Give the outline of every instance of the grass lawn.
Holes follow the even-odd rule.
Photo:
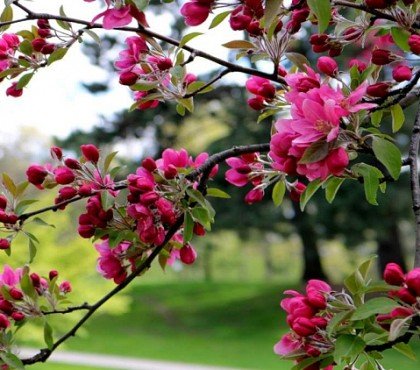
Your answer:
[[[49,364],[48,362],[44,364],[37,364],[26,368],[29,370],[110,370],[101,368],[81,366],[80,365],[76,366],[72,365],[67,365],[55,363],[50,362]]]
[[[67,348],[72,350],[131,356],[135,357],[236,367],[259,370],[289,370],[293,366],[291,362],[283,361],[273,354],[272,347],[286,329],[285,316],[279,306],[279,302],[284,286],[270,283],[225,283],[179,282],[164,285],[160,284],[138,285],[131,292],[133,300],[128,314],[117,316],[98,313],[88,324],[89,336],[73,338],[68,341]],[[386,364],[395,370],[415,370],[419,368],[417,363],[397,354],[392,353],[387,356]],[[87,367],[68,367],[53,365],[45,365],[31,368],[38,370],[59,369],[95,370]],[[420,346],[418,342],[415,350],[420,357]]]

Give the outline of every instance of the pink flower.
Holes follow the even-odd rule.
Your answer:
[[[318,70],[322,72],[328,76],[333,77],[337,75],[338,71],[338,67],[337,63],[333,58],[325,56],[323,56],[319,58],[317,62],[317,66]]]
[[[186,3],[181,7],[180,12],[184,19],[185,23],[189,26],[196,26],[202,24],[208,17],[211,10],[211,7],[214,0],[195,0]]]
[[[258,202],[262,200],[264,196],[264,190],[260,188],[254,188],[246,194],[245,198],[245,202],[249,204],[252,204]]]
[[[414,269],[407,273],[405,281],[409,290],[414,293],[417,297],[420,297],[420,268],[414,268]]]
[[[129,248],[130,244],[126,242],[119,244],[116,248],[111,249],[107,239],[101,243],[95,245],[95,249],[99,252],[100,256],[98,259],[97,269],[99,273],[107,279],[113,279],[116,284],[120,283],[124,280],[127,275],[127,273],[123,263],[125,251]]]
[[[147,52],[148,50],[147,44],[143,38],[139,36],[132,36],[125,39],[125,43],[127,44],[127,48],[119,53],[119,58],[115,63],[115,67],[120,70],[132,69],[136,64],[140,62],[141,58],[141,54]]]
[[[122,7],[118,9],[116,8],[110,9],[109,7],[103,12],[97,15],[92,19],[92,23],[99,19],[103,17],[103,25],[104,29],[111,29],[124,26],[129,24],[132,20],[132,15],[131,17],[130,10],[131,10],[129,5]]]
[[[296,338],[292,333],[288,333],[283,336],[279,342],[275,344],[274,349],[275,354],[282,356],[291,355],[296,353],[300,353],[302,348],[302,344],[300,338]]]
[[[17,270],[13,270],[10,266],[6,265],[5,264],[2,275],[1,273],[0,276],[0,287],[6,285],[10,287],[13,287],[20,283],[20,281],[22,277],[22,269],[20,268],[15,269]]]
[[[403,270],[401,268],[398,264],[394,263],[388,263],[385,268],[384,275],[383,277],[385,281],[386,282],[391,285],[395,285],[400,286],[404,283],[405,279]]]

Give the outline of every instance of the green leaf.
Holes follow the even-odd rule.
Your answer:
[[[390,108],[392,119],[392,130],[394,133],[400,130],[405,120],[405,116],[402,107],[398,104],[396,104],[390,107]]]
[[[283,1],[281,0],[268,0],[270,1],[266,1],[266,6],[264,11],[264,15],[263,20],[265,28],[266,27],[270,26],[272,23],[276,18],[282,5],[283,5]]]
[[[192,216],[195,221],[198,222],[208,230],[212,229],[211,228],[211,222],[208,210],[202,207],[194,207],[191,211]]]
[[[37,294],[34,287],[33,286],[32,282],[29,277],[28,273],[25,273],[22,277],[20,283],[21,288],[24,293],[33,299],[35,299],[37,298]]]
[[[402,354],[411,359],[415,361],[416,361],[416,356],[413,350],[409,344],[401,342],[394,345],[393,344],[393,348]]]
[[[93,31],[88,29],[85,29],[83,32],[90,36],[97,44],[101,44],[101,40],[99,36]]]
[[[352,313],[351,311],[344,311],[336,313],[335,313],[331,319],[328,323],[326,330],[327,330],[328,335],[332,335],[332,334],[340,325],[342,323],[348,320]]]
[[[192,97],[191,98],[183,99],[178,99],[178,103],[185,107],[188,111],[192,113],[194,110],[194,101]]]
[[[13,10],[12,6],[6,6],[3,10],[0,16],[0,22],[8,22],[13,20]],[[9,25],[5,25],[1,27],[0,28],[0,32],[4,32],[6,30],[11,26]]]
[[[331,17],[331,5],[330,0],[307,0],[307,3],[312,12],[314,13],[318,21],[318,29],[319,33],[323,33],[327,28],[329,24]]]
[[[28,262],[29,264],[32,263],[36,255],[37,251],[36,245],[34,243],[30,238],[29,240],[28,246],[29,250],[29,258]]]
[[[289,52],[285,53],[286,58],[288,59],[301,70],[304,71],[308,70],[307,69],[306,67],[311,65],[311,64],[307,58],[302,54],[295,52]]]
[[[356,335],[347,334],[345,335],[340,335],[337,339],[335,344],[334,357],[335,362],[339,364],[341,363],[343,359],[348,363],[362,352],[365,347],[365,342],[360,337]]]
[[[2,177],[3,179],[3,184],[5,187],[10,193],[12,195],[15,197],[17,196],[17,188],[14,182],[10,176],[6,173],[3,173]]]
[[[388,341],[392,341],[397,339],[400,335],[402,335],[408,326],[406,322],[412,318],[408,317],[407,318],[401,319],[397,319],[393,320],[390,326],[389,333]]]
[[[354,296],[359,295],[365,291],[366,285],[364,279],[359,270],[357,270],[349,276],[344,280],[344,284],[351,294],[356,295]],[[363,302],[359,301],[361,302],[355,302],[360,305]]]
[[[227,193],[219,189],[215,188],[209,188],[207,189],[207,193],[206,195],[210,197],[214,197],[228,199],[230,198],[230,195]]]
[[[16,213],[19,217],[28,207],[28,206],[34,203],[38,202],[38,200],[32,200],[26,199],[28,200],[23,200],[16,205],[15,210],[15,215]]]
[[[44,340],[48,348],[50,349],[52,348],[54,343],[53,338],[53,330],[51,326],[45,320],[44,327]]]
[[[363,262],[359,265],[357,269],[360,273],[364,280],[367,282],[368,280],[369,273],[371,269],[373,262],[376,260],[377,256],[375,255]]]
[[[382,120],[383,114],[383,110],[376,110],[378,111],[374,111],[371,115],[371,122],[373,126],[378,127],[379,127]]]
[[[107,155],[104,161],[104,166],[103,168],[105,173],[109,171],[108,170],[112,161],[115,157],[118,152],[119,151],[115,151]]]
[[[203,34],[202,32],[192,32],[182,37],[181,42],[180,40],[179,47],[181,48],[191,40]]]
[[[101,204],[102,208],[106,211],[110,209],[114,206],[115,202],[115,198],[106,190],[105,190],[101,192]]]
[[[379,137],[372,137],[372,147],[373,151],[376,157],[386,168],[393,179],[397,180],[400,174],[401,170],[402,161],[401,160],[401,154],[398,148],[394,144],[387,140],[383,139]]]
[[[340,187],[345,180],[344,178],[332,177],[326,182],[325,195],[326,199],[330,204],[334,200],[337,193]]]
[[[30,73],[28,73],[22,76],[19,80],[16,86],[17,89],[21,89],[27,85],[30,81],[32,78],[34,74],[34,72]]]
[[[351,318],[352,321],[358,320],[362,320],[374,315],[379,314],[384,314],[388,313],[393,309],[400,306],[396,301],[386,297],[380,297],[378,298],[374,298],[367,301],[362,305],[357,308],[354,312]]]
[[[55,228],[55,225],[51,224],[50,224],[46,222],[40,218],[38,217],[36,217],[31,221],[41,226],[45,226]]]
[[[229,15],[231,14],[231,11],[224,11],[224,12],[217,14],[213,19],[209,27],[209,29],[215,28],[217,26]]]
[[[193,219],[190,213],[188,212],[187,211],[184,215],[184,227],[183,236],[184,244],[188,243],[192,239],[193,235],[193,231],[194,223]]]
[[[47,65],[50,65],[55,62],[64,58],[69,49],[67,48],[58,48],[60,49],[56,49],[49,57],[47,63]]]
[[[0,79],[1,79],[10,75],[16,74],[17,75],[22,72],[25,71],[25,68],[10,68],[5,70],[0,73]]]
[[[410,52],[410,47],[408,43],[408,40],[410,36],[409,32],[401,28],[397,27],[392,27],[391,29],[391,33],[393,40],[397,46],[401,49],[406,52]]]
[[[286,186],[284,182],[285,181],[278,181],[274,186],[272,192],[272,198],[275,206],[280,206],[283,201],[284,196],[286,191]]]
[[[149,5],[149,0],[132,0],[132,1],[137,8],[142,11]]]
[[[31,42],[28,40],[24,40],[20,43],[19,48],[19,50],[24,54],[30,56],[33,52],[33,48]]]
[[[223,46],[230,49],[251,49],[255,48],[255,45],[251,42],[244,40],[233,40],[221,45]]]
[[[25,370],[25,368],[21,360],[15,355],[9,352],[2,352],[4,351],[0,352],[0,357],[3,361],[6,364],[12,369],[21,370]]]
[[[178,104],[176,105],[176,109],[177,113],[181,116],[184,116],[186,112],[186,110],[184,106],[180,104]]]
[[[303,155],[299,161],[299,164],[308,164],[320,161],[324,159],[328,154],[329,153],[328,144],[325,140],[322,140],[315,142],[308,147],[304,152]]]
[[[384,175],[375,167],[368,165],[364,163],[358,163],[352,167],[353,171],[359,176],[362,176],[364,181],[364,186],[365,196],[368,202],[373,205],[377,205],[378,204],[376,200],[378,188],[379,188],[379,181]]]
[[[198,203],[199,204],[204,208],[207,208],[206,205],[205,199],[201,192],[200,192],[197,190],[190,188],[189,187],[186,191],[188,195],[193,201]]]
[[[305,190],[301,195],[300,200],[300,207],[302,211],[303,211],[305,207],[308,202],[323,183],[321,180],[317,179],[308,184],[307,188]]]

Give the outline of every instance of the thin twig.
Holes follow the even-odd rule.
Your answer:
[[[415,252],[414,267],[420,267],[420,188],[418,168],[418,157],[420,138],[420,103],[418,109],[412,131],[409,150],[410,168],[410,178],[412,201],[413,205],[412,206],[415,218]]]
[[[219,74],[209,81],[207,83],[196,90],[183,96],[184,99],[190,98],[203,91],[214,83],[221,79],[222,78],[226,75],[231,72],[229,69],[223,69]]]
[[[83,305],[67,307],[66,309],[58,310],[46,311],[42,311],[43,316],[44,315],[61,314],[65,314],[77,311],[84,310],[89,310],[93,307],[86,302],[82,304]]]

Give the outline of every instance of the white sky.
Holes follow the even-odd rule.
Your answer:
[[[96,82],[106,80],[107,73],[91,65],[86,57],[81,53],[81,49],[78,45],[74,45],[64,59],[47,68],[38,71],[20,98],[6,97],[5,92],[10,83],[6,80],[0,83],[0,135],[5,136],[13,134],[21,126],[32,126],[46,135],[54,135],[63,137],[76,128],[82,128],[87,129],[95,124],[100,123],[99,115],[109,116],[115,112],[128,107],[132,104],[129,89],[118,84],[117,79],[113,81],[111,93],[91,95],[81,86],[81,82]],[[99,9],[95,3],[87,3],[80,0],[63,0],[59,1],[43,0],[36,0],[32,2],[26,2],[26,6],[35,11],[46,12],[58,14],[58,7],[63,4],[67,15],[81,18],[82,13],[84,19],[89,20],[97,13]],[[226,41],[227,32],[231,33],[230,40],[241,37],[241,33],[234,33],[227,27],[218,27],[205,36],[200,36],[188,44],[200,49],[205,45],[205,51],[222,58],[227,58],[227,50],[219,45]],[[170,15],[157,18],[149,14],[148,19],[151,28],[160,33],[168,33],[171,19]],[[200,62],[192,63],[189,67],[189,71],[196,73],[207,71],[215,65],[206,63],[201,59],[196,59]],[[209,21],[199,27],[195,27],[194,31],[204,31],[208,29]],[[23,29],[26,23],[21,23],[19,29]],[[28,21],[25,28],[29,26]]]

